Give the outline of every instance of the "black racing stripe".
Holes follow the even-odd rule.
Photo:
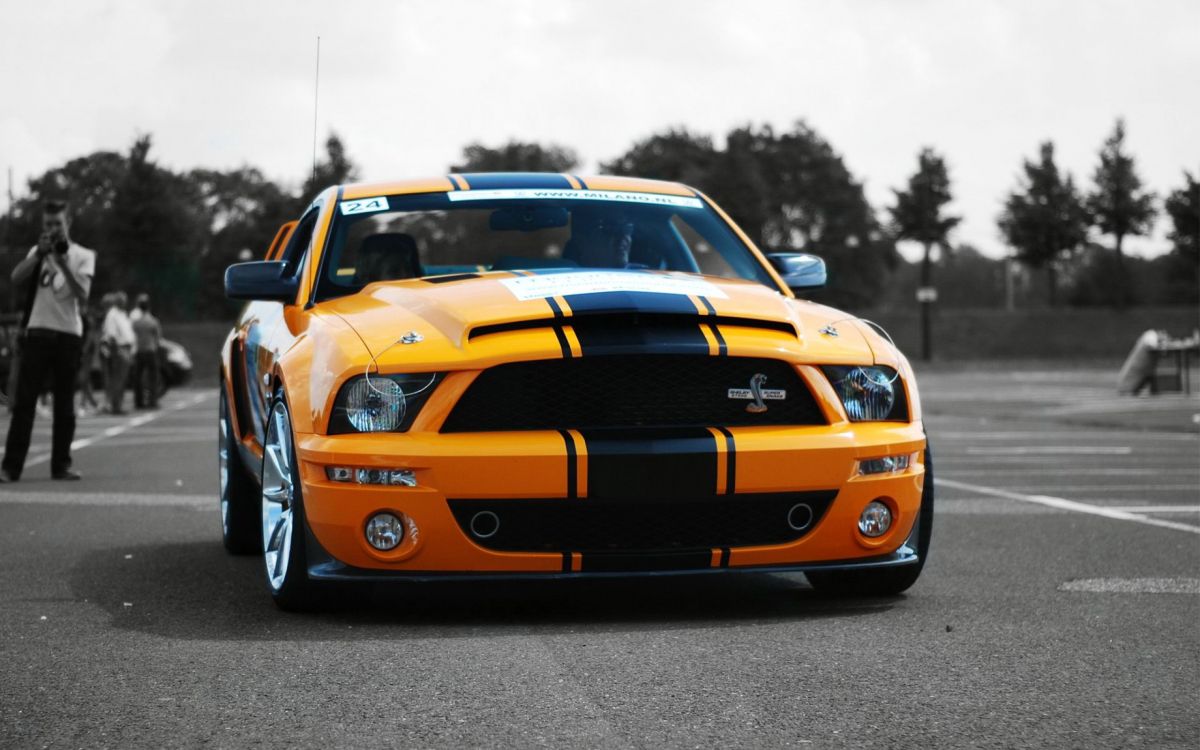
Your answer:
[[[726,341],[720,331],[716,322],[712,322],[707,324],[710,331],[717,342],[718,346],[718,356],[728,356],[728,349]],[[710,301],[704,296],[697,296],[706,309],[708,315],[713,316],[717,316],[717,311]]]
[[[654,324],[647,321],[630,320],[626,323],[608,317],[601,319],[573,318],[572,325],[580,344],[582,356],[633,354],[642,353],[708,355],[709,344],[702,331],[693,321],[683,320]]]
[[[573,356],[569,341],[562,327],[560,326],[555,326],[554,331],[564,359],[571,359]]]
[[[564,319],[563,311],[556,301],[551,297],[547,297],[546,300],[554,315],[556,323],[554,327],[554,331],[562,352],[563,359],[571,359],[573,356],[569,341],[560,322]]]
[[[564,551],[562,554],[562,572],[572,572],[572,551]]]
[[[575,331],[579,339],[583,355],[614,354],[651,350],[661,353],[707,353],[708,342],[695,322],[697,318],[694,304],[685,295],[617,291],[569,296],[565,298],[572,310]]]
[[[730,550],[727,546],[720,549],[720,558],[719,567],[724,568],[728,568],[730,559]]]
[[[726,457],[726,495],[735,495],[736,455],[735,442],[732,433],[725,428],[721,427],[715,427],[725,437]]]
[[[592,312],[617,313],[661,313],[696,316],[696,308],[686,295],[648,292],[613,291],[565,296],[574,314],[584,314]]]
[[[708,326],[710,331],[716,340],[718,347],[718,356],[728,356],[728,347],[726,341],[720,331],[718,326],[714,323],[710,323]]]
[[[462,175],[473,190],[486,189],[575,189],[563,174],[520,173],[466,173]]]
[[[574,441],[570,433],[566,430],[559,430],[560,435],[563,437],[566,449],[567,469],[567,491],[565,496],[569,499],[577,499],[577,494],[578,460],[576,448]]]
[[[581,570],[585,572],[623,572],[646,571],[687,570],[707,569],[711,567],[711,550],[700,550],[698,551],[631,553],[583,553]]]
[[[715,438],[706,428],[681,428],[643,431],[633,438],[623,431],[597,430],[582,431],[588,454],[587,493],[588,501],[623,500],[668,501],[681,498],[715,496],[717,457]]]

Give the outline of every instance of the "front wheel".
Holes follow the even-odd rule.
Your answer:
[[[297,464],[289,413],[281,391],[275,396],[270,414],[263,455],[261,501],[261,536],[265,572],[269,590],[276,604],[286,610],[310,610],[315,604],[313,586],[307,575],[302,489]]]
[[[817,591],[824,594],[853,596],[890,596],[900,594],[915,584],[921,573],[930,549],[934,507],[934,477],[931,451],[927,445],[924,456],[925,474],[921,504],[917,520],[916,549],[918,559],[915,563],[891,568],[852,570],[813,571],[805,574],[809,582]]]

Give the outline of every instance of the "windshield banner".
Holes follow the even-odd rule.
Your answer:
[[[596,190],[543,189],[486,189],[480,190],[452,191],[445,194],[451,202],[490,200],[545,200],[543,199],[618,202],[703,209],[703,204],[700,198],[648,193]]]
[[[628,272],[585,271],[547,274],[499,280],[521,301],[554,297],[596,293],[619,292],[656,293],[726,298],[726,294],[718,287],[704,280]]]

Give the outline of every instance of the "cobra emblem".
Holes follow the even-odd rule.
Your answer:
[[[746,406],[746,411],[750,413],[762,413],[767,411],[768,407],[764,402],[762,388],[767,380],[767,375],[759,373],[751,377],[750,386],[751,393],[754,401]]]

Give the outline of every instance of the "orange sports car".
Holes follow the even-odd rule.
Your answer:
[[[933,504],[932,469],[913,370],[892,342],[857,317],[794,296],[825,284],[824,262],[806,253],[764,255],[710,199],[681,184],[619,177],[531,174],[455,174],[429,179],[332,187],[321,193],[264,261],[231,265],[224,280],[228,297],[249,301],[223,346],[220,397],[220,502],[225,546],[232,552],[261,554],[270,594],[284,609],[311,606],[324,586],[351,581],[802,571],[817,589],[875,595],[902,592],[916,581],[929,551]]]

